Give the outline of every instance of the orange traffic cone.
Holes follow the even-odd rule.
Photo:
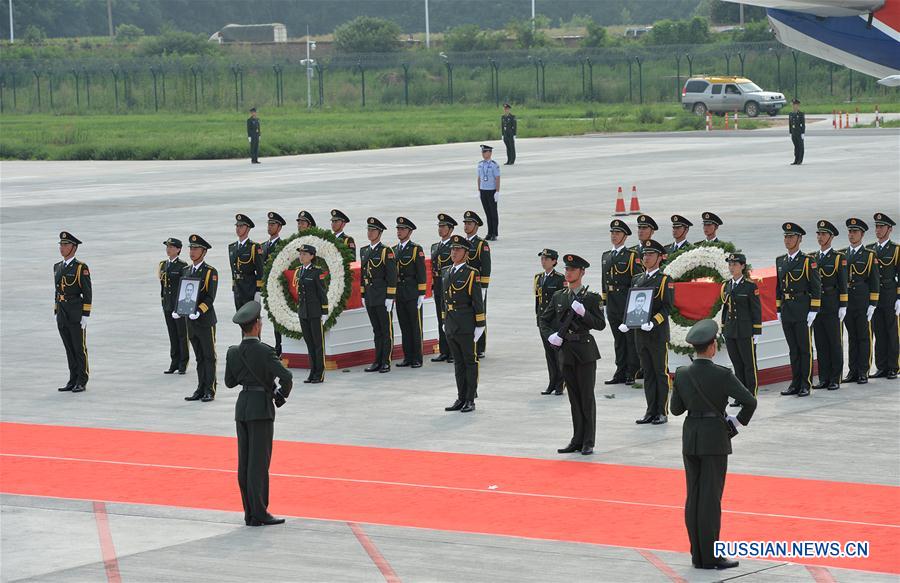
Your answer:
[[[626,212],[622,188],[621,185],[618,189],[616,204],[615,209],[614,216],[625,216],[629,213]]]
[[[632,192],[630,204],[630,214],[640,214],[641,212],[637,193],[636,186],[632,186]]]

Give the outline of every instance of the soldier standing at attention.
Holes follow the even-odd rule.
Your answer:
[[[780,394],[785,395],[809,396],[812,383],[812,369],[813,357],[811,335],[811,328],[821,305],[821,285],[818,268],[814,258],[800,251],[800,246],[805,230],[794,223],[783,223],[784,243],[788,253],[777,257],[776,304],[778,319],[782,326],[789,350],[792,379],[790,386]]]
[[[666,254],[669,255],[683,249],[689,249],[691,245],[686,238],[689,230],[693,223],[681,215],[676,215],[671,216],[672,228],[672,234],[674,239],[673,243],[666,246]]]
[[[449,266],[451,262],[450,255],[450,240],[453,230],[458,223],[447,214],[442,213],[437,216],[438,220],[438,234],[440,238],[439,242],[432,244],[431,251],[432,293],[435,303],[439,337],[439,355],[432,358],[432,362],[453,362],[443,325],[443,293],[441,273],[444,267]]]
[[[879,291],[880,281],[878,260],[874,251],[865,247],[861,241],[869,226],[859,218],[848,218],[847,222],[849,247],[845,251],[848,264],[848,309],[844,324],[848,333],[848,375],[841,381],[845,383],[854,382],[866,385],[871,366],[872,352],[872,338],[871,321],[880,296]]]
[[[216,364],[217,358],[215,346],[216,325],[217,321],[214,305],[218,283],[218,274],[215,268],[205,263],[204,259],[211,245],[198,235],[192,234],[189,239],[190,256],[192,263],[184,269],[182,277],[198,280],[199,291],[197,297],[196,311],[188,316],[187,333],[194,351],[198,376],[198,385],[193,394],[185,398],[186,401],[196,401],[209,402],[214,400],[217,386],[216,375]],[[175,319],[181,318],[176,312],[171,315]]]
[[[396,299],[397,317],[401,330],[404,359],[396,366],[418,368],[422,366],[423,357],[422,336],[422,308],[426,294],[427,280],[424,251],[420,245],[410,241],[411,232],[417,228],[412,221],[405,217],[397,217],[396,226],[399,242],[393,249],[398,268],[397,294]]]
[[[799,107],[800,103],[799,99],[794,98],[792,101],[792,111],[789,115],[789,130],[794,148],[794,160],[790,165],[801,165],[804,157],[804,140],[803,135],[805,132],[805,114],[801,112]]]
[[[511,112],[511,107],[507,102],[503,106],[504,114],[501,118],[501,135],[507,151],[507,161],[504,165],[513,165],[516,159],[515,140],[517,132],[517,121],[515,116]]]
[[[460,411],[464,413],[474,411],[478,380],[478,358],[476,352],[476,344],[479,338],[485,331],[486,318],[477,270],[465,262],[470,246],[469,241],[458,235],[453,235],[450,240],[452,265],[442,270],[444,302],[444,329],[454,362],[454,369],[457,388],[457,400],[444,411]]]
[[[186,264],[179,256],[182,249],[182,242],[175,238],[169,238],[162,243],[166,246],[167,259],[159,262],[158,271],[161,287],[161,304],[170,344],[170,366],[163,374],[185,374],[189,358],[189,344],[184,320],[172,318],[172,313],[176,311],[181,277]]]
[[[718,228],[723,225],[722,219],[714,213],[710,212],[705,212],[702,214],[703,230],[705,238],[705,242],[719,242],[719,239],[717,235]]]
[[[596,376],[596,361],[600,359],[600,354],[590,330],[604,330],[606,323],[602,309],[602,299],[599,294],[587,291],[582,281],[586,270],[591,264],[577,255],[567,253],[564,257],[565,265],[565,279],[569,288],[556,291],[541,316],[541,331],[548,343],[560,350],[559,357],[568,392],[573,424],[573,433],[568,446],[558,449],[558,453],[573,453],[579,450],[582,455],[592,455],[594,446],[596,429],[596,406],[594,393]]]
[[[543,249],[539,254],[542,270],[534,276],[535,311],[538,330],[544,349],[549,379],[547,388],[540,393],[544,395],[554,394],[563,395],[564,380],[558,352],[552,345],[548,343],[545,336],[541,331],[541,317],[546,307],[550,304],[554,294],[564,288],[565,277],[555,269],[558,261],[558,251],[551,249]]]
[[[257,116],[257,111],[255,107],[250,109],[250,116],[247,120],[247,127],[248,141],[250,145],[251,164],[259,164],[258,155],[259,150],[260,130],[260,121]]]
[[[654,219],[648,215],[642,214],[637,217],[637,230],[638,242],[632,249],[640,254],[642,253],[645,242],[652,239],[655,232],[658,231],[658,225]]]
[[[476,269],[480,286],[485,314],[487,309],[487,290],[490,282],[491,268],[491,260],[490,247],[486,240],[480,238],[477,234],[478,228],[483,225],[482,219],[473,211],[469,210],[464,213],[464,231],[470,247],[467,256],[467,264]],[[477,343],[478,359],[484,358],[486,347],[486,325],[485,333],[481,335]]]
[[[313,217],[310,213],[305,210],[301,210],[298,214],[296,219],[298,232],[302,232],[312,227],[317,227],[316,223]]]
[[[369,372],[389,373],[391,369],[391,359],[393,347],[392,313],[397,283],[397,267],[393,250],[381,242],[382,234],[386,228],[380,220],[370,216],[367,221],[367,234],[370,244],[360,250],[361,276],[361,292],[373,330],[375,353],[374,362],[363,370]]]
[[[876,372],[871,378],[897,378],[900,367],[900,339],[897,334],[900,330],[900,268],[900,247],[889,238],[895,221],[883,213],[876,213],[874,217],[875,231],[878,241],[868,247],[876,253],[878,259],[880,279],[879,300],[873,315],[872,324],[875,341],[875,356]]]
[[[89,366],[86,342],[86,324],[92,308],[92,288],[90,271],[87,265],[74,258],[81,241],[69,232],[64,231],[59,234],[59,249],[62,260],[54,265],[55,296],[54,309],[58,330],[66,352],[69,375],[69,379],[65,385],[57,390],[76,393],[85,391],[89,375]]]
[[[332,209],[331,214],[331,228],[334,235],[338,240],[344,243],[351,252],[352,256],[351,261],[356,261],[356,252],[357,250],[355,240],[344,232],[345,227],[350,221],[349,217],[344,213],[337,209]]]
[[[499,165],[491,159],[492,147],[482,144],[481,149],[483,159],[478,163],[477,172],[477,186],[488,223],[487,241],[495,241],[499,233],[498,227],[499,223],[498,210],[498,205],[500,193],[500,172]]]
[[[260,245],[260,252],[263,269],[260,279],[264,273],[264,268],[269,258],[274,252],[280,242],[280,233],[282,229],[286,224],[285,220],[279,213],[270,211],[267,215],[267,231],[269,236],[268,240]],[[276,328],[274,331],[275,341],[275,347],[276,354],[280,357],[282,353],[282,335]]]
[[[814,385],[814,389],[836,390],[840,388],[841,377],[843,369],[842,323],[847,313],[848,291],[848,265],[844,254],[832,248],[834,238],[838,233],[837,229],[830,221],[820,220],[817,224],[817,239],[820,249],[816,257],[822,289],[821,305],[813,326],[820,384]]]
[[[272,348],[260,341],[262,325],[261,308],[259,302],[251,301],[238,310],[232,320],[241,327],[243,339],[240,345],[229,347],[226,358],[225,381],[227,387],[232,388],[240,384],[242,388],[235,405],[235,418],[238,447],[238,480],[244,512],[244,518],[246,526],[261,526],[285,523],[284,518],[275,518],[267,510],[269,502],[269,468],[271,459],[274,430],[275,407],[282,406],[292,390],[292,373],[284,367]],[[280,386],[275,385],[276,377]]]
[[[263,254],[259,245],[249,239],[249,232],[255,225],[250,218],[242,214],[236,214],[235,219],[235,229],[238,240],[230,244],[228,248],[232,277],[232,288],[236,310],[249,301],[260,301],[260,294],[263,286],[264,268]]]
[[[300,248],[300,254],[301,267],[294,272],[294,283],[298,293],[298,315],[302,333],[310,360],[310,372],[308,378],[303,382],[317,384],[323,382],[325,366],[324,359],[324,324],[328,314],[328,302],[325,281],[326,274],[319,268],[315,266],[314,262],[317,250],[313,245],[304,244]]]
[[[746,258],[744,254],[732,253],[726,258],[732,279],[722,284],[720,295],[722,303],[722,333],[735,376],[755,397],[758,391],[757,361],[755,351],[755,347],[762,332],[762,319],[760,293],[757,284],[750,279],[746,271]],[[731,406],[740,406],[735,401]]]
[[[687,411],[688,415],[683,425],[682,449],[686,476],[687,495],[685,505],[685,522],[690,542],[693,568],[702,569],[726,569],[738,566],[738,561],[714,556],[714,542],[720,540],[721,514],[721,501],[725,484],[728,456],[732,451],[728,422],[736,428],[749,423],[757,405],[757,400],[727,368],[714,364],[712,360],[717,352],[717,327],[714,321],[706,319],[694,324],[686,336],[686,341],[693,346],[696,354],[691,365],[677,368],[674,378],[672,400],[672,413],[677,416]],[[736,417],[726,416],[724,412],[729,395],[742,407]]]
[[[602,295],[606,308],[606,317],[609,322],[614,339],[614,343],[616,370],[612,378],[603,383],[609,385],[621,384],[633,385],[639,362],[634,340],[634,331],[630,329],[624,332],[618,328],[624,321],[629,289],[635,276],[643,271],[638,252],[626,246],[627,237],[632,234],[628,225],[620,219],[614,219],[610,224],[610,237],[613,249],[604,252],[602,259],[603,268]]]

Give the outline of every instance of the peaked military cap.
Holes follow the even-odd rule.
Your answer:
[[[316,247],[312,245],[308,244],[302,244],[299,249],[300,252],[305,252],[309,253],[313,255],[316,255],[317,251]]]
[[[817,233],[827,233],[836,236],[839,234],[838,230],[833,224],[826,220],[819,220],[817,223]]]
[[[255,226],[254,222],[250,218],[245,215],[239,213],[235,215],[236,225],[244,225],[254,229]]]
[[[182,243],[180,239],[170,237],[162,243],[167,246],[171,245],[180,249],[183,247]]]
[[[807,235],[804,229],[795,223],[787,222],[782,225],[784,235]]]
[[[873,218],[876,225],[895,226],[897,223],[888,216],[880,212],[873,215]]]
[[[733,262],[737,263],[746,264],[746,256],[741,253],[730,253],[726,259],[728,263],[733,263]]]
[[[211,249],[211,245],[204,239],[200,235],[192,234],[189,239],[189,247],[194,248],[202,248],[207,250]]]
[[[537,256],[543,257],[547,257],[555,260],[558,259],[558,252],[555,250],[546,248],[539,252]]]
[[[511,105],[508,103],[504,103],[503,106],[505,108],[511,108]]]
[[[348,224],[350,221],[349,217],[341,211],[337,209],[331,209],[331,221],[338,220],[342,221]]]
[[[704,319],[694,324],[688,332],[685,338],[686,342],[694,346],[702,346],[707,344],[714,340],[718,334],[718,325],[713,319]]]
[[[251,301],[243,305],[235,314],[231,320],[236,324],[241,325],[251,323],[259,319],[261,312],[261,306],[259,302]]]
[[[658,230],[658,226],[654,219],[648,215],[642,214],[637,217],[637,223],[639,227],[646,226],[651,228],[655,231]]]
[[[714,224],[718,226],[724,225],[722,219],[714,213],[710,212],[704,212],[702,215],[703,224]]]
[[[402,217],[397,217],[396,222],[396,227],[401,228],[405,228],[413,230],[417,228],[415,224],[409,219],[401,216]]]
[[[442,225],[452,227],[454,227],[458,225],[457,221],[450,216],[443,213],[437,214],[438,226]]]
[[[285,226],[286,222],[284,218],[276,212],[269,211],[267,215],[268,223],[276,223]]]
[[[257,108],[253,107],[252,106],[249,110],[249,112],[256,112],[257,110]]]
[[[650,239],[643,242],[641,248],[642,254],[652,253],[656,253],[661,254],[665,253],[665,249],[663,245],[652,239]]]
[[[493,147],[489,145],[482,144],[480,145],[481,151],[481,152],[490,151],[494,150],[493,149]]]
[[[451,248],[461,248],[467,250],[471,248],[470,242],[464,237],[460,235],[453,235],[450,239],[450,244]]]
[[[566,254],[564,257],[564,262],[566,267],[578,268],[585,269],[590,267],[590,263],[581,257],[577,255],[573,254]]]
[[[680,215],[676,214],[671,216],[671,221],[673,226],[689,227],[693,226],[692,222]]]
[[[799,104],[801,103],[799,99],[797,98],[793,98],[792,100],[792,104]]]
[[[868,226],[865,222],[860,219],[856,218],[848,218],[845,223],[849,230],[860,230],[864,232],[868,231]]]
[[[479,226],[483,226],[484,223],[479,215],[473,211],[467,210],[464,214],[464,222],[475,222]]]
[[[619,219],[614,219],[610,224],[610,232],[618,231],[628,235],[632,234],[630,227],[623,221]]]
[[[59,233],[59,243],[70,243],[75,245],[79,245],[82,243],[77,237],[66,231],[64,231]]]
[[[315,220],[311,214],[305,210],[301,210],[296,217],[298,222],[302,220],[306,221],[313,227],[317,226]]]
[[[367,220],[367,228],[372,229],[376,229],[382,232],[386,230],[386,226],[376,217],[369,217]]]

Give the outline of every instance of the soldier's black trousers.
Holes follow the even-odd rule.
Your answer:
[[[757,365],[755,352],[755,348],[752,337],[748,338],[727,338],[725,342],[727,352],[729,356],[735,376],[756,397],[758,390]]]
[[[804,139],[802,134],[791,134],[791,138],[793,143],[794,149],[794,163],[799,164],[803,163],[804,151]]]
[[[821,382],[840,384],[843,371],[842,325],[836,312],[824,312],[820,310],[813,324],[816,354],[818,365],[818,376]]]
[[[668,414],[668,399],[669,387],[668,364],[668,350],[667,343],[661,338],[655,338],[642,331],[634,331],[635,343],[643,376],[644,391],[647,404],[646,415],[656,416]]]
[[[900,348],[898,344],[898,319],[893,309],[893,303],[889,306],[877,306],[873,314],[872,327],[875,341],[874,352],[876,368],[881,371],[898,371],[898,352]]]
[[[848,336],[848,374],[849,378],[862,377],[868,377],[872,356],[872,329],[866,317],[866,308],[864,307],[860,310],[853,310],[849,308],[844,321]]]
[[[477,354],[482,355],[486,352],[486,340],[488,332],[487,331],[487,323],[486,318],[483,324],[485,329],[483,333],[476,344]],[[483,303],[484,313],[487,317],[488,303],[487,298],[487,294],[486,290],[482,290],[483,296]]]
[[[498,204],[495,200],[495,190],[480,190],[480,198],[485,212],[488,229],[486,239],[490,240],[499,235],[499,225]]]
[[[277,330],[274,331],[275,345],[275,350],[277,355],[281,357],[282,351],[282,337],[281,333]]]
[[[324,361],[324,333],[320,317],[310,319],[306,318],[300,318],[301,331],[305,342],[310,361],[310,370],[309,379],[320,379],[324,377],[325,364]]]
[[[575,446],[588,447],[593,447],[595,443],[596,417],[596,407],[594,390],[596,377],[596,361],[588,363],[576,364],[563,364],[562,371],[566,384],[573,424],[573,435],[570,443]]]
[[[215,395],[217,386],[216,377],[216,353],[215,344],[216,326],[198,326],[188,323],[187,328],[190,341],[193,348],[197,367],[198,383],[195,393],[200,395],[207,393]]]
[[[804,320],[799,322],[782,322],[783,332],[789,348],[789,355],[792,374],[791,386],[800,389],[806,388],[810,390],[812,383],[812,365],[813,357],[811,341],[811,328],[807,326],[807,322]]]
[[[629,378],[633,379],[640,365],[634,339],[635,334],[634,329],[624,333],[618,330],[618,326],[622,324],[623,320],[621,318],[616,321],[610,319],[609,324],[611,330],[614,338],[614,344],[616,371],[613,378],[622,379]]]
[[[252,162],[258,162],[259,142],[259,137],[256,138],[251,138],[250,145],[250,154]]]
[[[235,307],[238,311],[242,306],[251,301],[253,302],[257,289],[254,281],[249,285],[241,285],[239,281],[233,288],[233,292]]]
[[[559,358],[559,352],[548,342],[541,335],[549,377],[547,390],[562,390],[564,378]]]
[[[503,139],[506,148],[507,160],[507,164],[512,164],[516,161],[515,136],[504,136]]]
[[[460,334],[446,335],[450,350],[450,354],[454,360],[454,369],[458,395],[458,399],[464,401],[474,401],[478,383],[478,364],[473,333],[464,333]]]
[[[382,304],[381,306],[369,307],[366,308],[373,330],[375,354],[373,364],[385,365],[389,365],[391,361],[393,342],[392,320],[391,315]]]
[[[262,521],[271,517],[267,509],[269,501],[269,474],[274,428],[274,421],[270,419],[248,421],[236,421],[238,449],[238,482],[242,499],[245,522],[253,519]]]
[[[726,478],[728,455],[693,455],[683,454],[686,475],[687,493],[685,508],[685,522],[691,547],[692,563],[696,566],[712,566],[717,562],[713,554],[714,541],[719,540],[721,521],[721,502]]]
[[[65,349],[69,373],[68,386],[80,385],[86,386],[89,376],[89,369],[88,354],[86,344],[86,330],[80,326],[80,318],[73,323],[61,311],[57,316],[57,322],[59,333]]]
[[[441,277],[436,275],[433,280],[435,283],[432,287],[432,294],[435,302],[436,314],[438,326],[439,341],[438,345],[440,354],[450,356],[450,350],[448,341],[443,329],[443,297],[442,286],[439,282]]]
[[[395,302],[397,313],[398,322],[401,330],[404,361],[411,363],[422,363],[423,358],[422,349],[422,311],[417,308],[417,299]]]
[[[189,359],[189,340],[188,342],[185,318],[173,319],[170,310],[163,309],[163,312],[168,334],[170,345],[170,368],[182,371],[186,370]]]

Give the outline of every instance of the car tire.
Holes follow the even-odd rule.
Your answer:
[[[745,104],[745,109],[744,107],[745,112],[749,117],[754,118],[758,116],[760,111],[759,104],[754,101],[750,101]]]
[[[701,102],[698,102],[693,105],[692,109],[693,113],[699,116],[705,116],[707,112],[707,108],[705,104]]]

